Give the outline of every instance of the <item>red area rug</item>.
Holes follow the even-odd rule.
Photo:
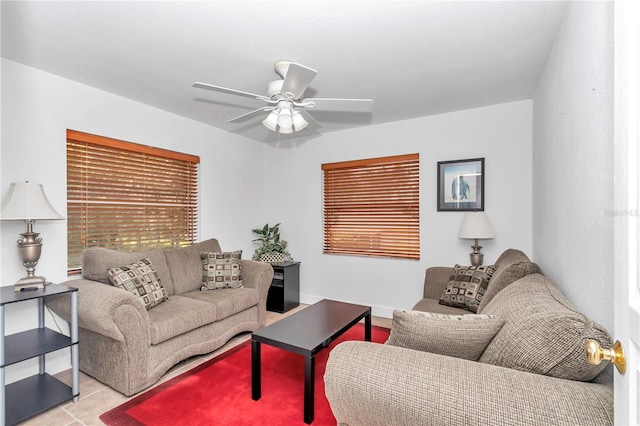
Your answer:
[[[161,426],[192,425],[303,425],[304,357],[265,344],[261,344],[262,376],[262,398],[254,402],[251,397],[251,345],[248,341],[156,387],[101,415],[99,419],[111,426],[138,425]],[[346,340],[364,340],[364,325],[357,324],[332,343],[328,349],[322,351],[316,356],[315,385],[315,417],[313,425],[335,425],[336,421],[325,395],[323,377],[329,352],[337,344]],[[382,343],[389,337],[389,329],[372,326],[372,341]]]

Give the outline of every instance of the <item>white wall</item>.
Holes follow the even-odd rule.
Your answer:
[[[483,241],[486,264],[495,260],[503,250],[512,247],[520,249],[531,255],[532,249],[531,186],[531,101],[520,101],[428,117],[325,134],[290,149],[274,149],[264,155],[266,223],[282,222],[281,231],[294,258],[301,261],[301,299],[306,302],[329,298],[371,305],[375,315],[390,316],[394,308],[410,308],[421,298],[424,272],[427,266],[440,265],[469,264],[470,241],[457,239],[457,235],[463,214],[459,212],[436,212],[437,161],[485,157],[485,210],[494,228],[496,239]],[[420,153],[421,186],[420,191],[421,261],[330,255],[322,255],[322,226],[321,163],[411,153]]]
[[[612,331],[613,319],[613,228],[611,215],[613,182],[613,2],[577,2],[572,4],[537,87],[533,101],[533,255],[546,274],[553,278],[576,307]]]
[[[217,237],[224,249],[243,249],[247,253],[252,253],[250,228],[263,219],[261,204],[262,174],[261,144],[148,106],[22,65],[2,59],[2,107],[0,195],[4,199],[11,182],[27,180],[42,183],[50,201],[62,215],[66,217],[66,128],[188,153],[200,156],[201,206],[201,238]],[[36,271],[54,282],[66,281],[66,221],[43,221],[35,224],[34,229],[44,240],[42,255]],[[0,222],[0,235],[2,286],[10,286],[25,273],[18,256],[16,241],[26,227],[23,222]],[[7,308],[6,334],[10,334],[37,326],[37,312],[34,305],[22,303]],[[31,367],[27,362],[9,370],[8,382],[24,375]],[[47,326],[54,328],[51,318],[47,315]],[[68,355],[61,362],[68,367]],[[52,363],[51,370],[59,369]]]
[[[470,242],[456,238],[463,213],[436,211],[436,177],[438,161],[485,157],[485,209],[495,229],[496,239],[483,242],[486,263],[494,260],[505,248],[514,247],[532,253],[531,180],[531,101],[523,101],[326,134],[289,149],[272,148],[96,89],[9,61],[2,60],[2,88],[1,196],[6,195],[10,182],[24,180],[43,183],[51,202],[62,214],[66,214],[65,132],[68,128],[199,155],[201,159],[201,238],[218,237],[225,249],[241,248],[248,254],[253,252],[250,229],[266,223],[283,222],[282,231],[295,258],[302,261],[301,276],[302,302],[312,302],[324,297],[373,305],[376,315],[390,316],[393,308],[410,308],[421,296],[424,270],[427,266],[438,265],[469,264]],[[321,163],[408,153],[419,152],[421,157],[421,261],[322,255],[321,192]],[[44,239],[44,249],[37,271],[54,281],[66,280],[66,222],[42,222],[35,224]],[[23,223],[1,222],[0,241],[3,285],[10,285],[24,274],[15,246],[17,237],[24,227]],[[15,306],[7,311],[7,333],[36,326],[35,307]],[[9,381],[34,372],[28,363],[9,370]],[[237,192],[230,198],[215,198],[226,192],[216,183],[233,181]],[[68,368],[68,357],[63,354],[49,362],[50,370]],[[31,163],[38,165],[36,169],[28,168]]]

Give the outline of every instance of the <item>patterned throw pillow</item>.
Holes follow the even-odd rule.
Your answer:
[[[394,310],[393,315],[392,326],[390,336],[386,344],[470,360],[477,361],[487,346],[503,326],[504,320],[496,316],[471,314],[463,315],[451,315],[417,311]]]
[[[123,267],[109,268],[107,271],[108,277],[111,284],[116,287],[121,288],[137,296],[148,310],[169,299],[168,295],[150,259],[146,258]]]
[[[201,258],[203,270],[201,290],[212,290],[226,288],[238,288],[243,287],[241,259],[242,250],[237,251],[216,253],[201,253]]]
[[[495,271],[495,265],[485,266],[486,265],[477,266],[463,266],[456,264],[450,277],[447,287],[439,300],[439,304],[466,309],[476,313],[491,278]]]

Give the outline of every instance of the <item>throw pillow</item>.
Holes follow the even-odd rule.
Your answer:
[[[169,299],[168,295],[153,264],[149,258],[144,259],[122,267],[109,268],[107,272],[110,283],[114,286],[125,290],[137,296],[148,310]]]
[[[416,311],[394,310],[391,331],[387,344],[422,351],[477,361],[487,346],[504,324],[504,320],[495,316],[470,314],[466,315],[450,315]]]
[[[214,253],[201,253],[202,268],[202,283],[201,290],[212,290],[226,288],[238,288],[243,287],[241,258],[242,250],[237,251]]]
[[[475,313],[478,311],[478,307],[489,284],[489,281],[495,271],[495,265],[485,266],[486,265],[475,266],[463,266],[456,264],[450,277],[446,288],[439,300],[439,304],[467,309]]]

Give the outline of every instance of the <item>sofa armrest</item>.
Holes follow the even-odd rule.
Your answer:
[[[78,288],[78,317],[79,327],[84,328],[122,342],[128,337],[123,334],[123,330],[132,329],[125,324],[138,324],[137,331],[146,335],[146,341],[150,343],[149,332],[150,320],[145,307],[137,297],[130,293],[121,289],[95,281],[82,279],[68,281],[62,284],[72,287]],[[71,317],[70,310],[69,295],[60,295],[47,298],[46,305],[68,323]]]
[[[613,389],[605,385],[566,380],[404,348],[367,342],[350,341],[339,344],[330,353],[325,372],[325,392],[339,425],[360,426],[390,425],[493,424],[528,425],[553,424],[613,424]]]
[[[242,276],[244,287],[258,289],[259,293],[259,302],[258,306],[259,318],[258,317],[260,327],[264,326],[266,322],[266,305],[268,293],[273,278],[274,272],[272,267],[269,263],[245,259],[241,259],[242,269]]]
[[[438,300],[445,290],[446,290],[448,282],[454,268],[451,267],[434,266],[436,267],[430,267],[426,269],[425,274],[423,297]]]

